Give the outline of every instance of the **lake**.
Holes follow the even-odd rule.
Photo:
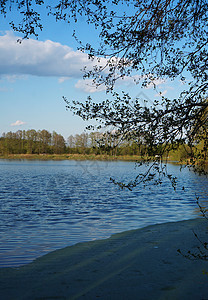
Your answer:
[[[139,186],[132,191],[120,189],[110,182],[110,177],[127,182],[140,172],[135,166],[135,162],[107,161],[47,161],[5,160],[1,159],[0,165],[0,267],[12,266],[16,267],[30,262],[36,258],[53,250],[61,248],[80,242],[98,239],[106,238],[114,233],[143,227],[152,224],[183,220],[197,217],[196,194],[204,201],[208,201],[207,188],[208,178],[200,176],[186,169],[181,171],[178,165],[168,164],[168,171],[178,177],[177,191],[175,192],[167,179],[161,186],[155,186],[151,184],[145,188]],[[185,186],[185,192],[181,189]]]

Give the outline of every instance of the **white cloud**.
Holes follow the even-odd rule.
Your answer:
[[[89,60],[87,54],[83,53],[80,51],[75,51],[71,48],[65,45],[51,41],[52,40],[41,41],[30,39],[24,40],[20,43],[17,42],[18,37],[10,32],[6,32],[6,34],[0,37],[0,75],[7,75],[11,76],[15,75],[28,75],[45,76],[68,77],[78,78],[83,75],[81,70],[84,66],[91,67],[93,66],[93,62]]]
[[[132,76],[125,76],[124,78],[120,79],[118,79],[116,84],[118,85],[122,85],[129,86],[137,85],[140,83],[144,82],[144,80],[147,80],[147,85],[144,87],[147,89],[151,89],[155,87],[159,86],[167,82],[166,81],[166,80],[159,78],[155,78],[151,75],[142,75],[144,76],[138,75],[134,75]]]
[[[12,82],[19,78],[25,78],[26,75],[43,76],[48,77],[52,76],[59,77],[59,83],[63,83],[65,81],[73,78],[78,80],[75,86],[78,89],[87,93],[92,93],[106,90],[104,84],[96,88],[91,79],[82,80],[83,73],[82,70],[86,65],[87,69],[92,69],[96,61],[89,60],[87,54],[80,51],[75,51],[70,47],[50,40],[42,41],[34,40],[32,39],[24,40],[20,43],[17,42],[18,38],[11,32],[6,32],[6,34],[0,36],[0,77],[3,76],[8,80]],[[135,75],[130,77],[126,76],[122,79],[117,80],[115,87],[124,86],[132,86],[145,79],[139,75]],[[165,82],[162,80],[158,79],[153,81],[155,85],[159,85]],[[100,64],[106,64],[106,59],[102,58]],[[153,86],[150,79],[150,83],[146,88],[152,88]],[[109,69],[107,68],[102,72],[106,73]]]
[[[101,85],[97,87],[95,86],[97,85],[93,84],[93,80],[91,79],[84,79],[86,80],[80,79],[80,81],[79,79],[75,85],[75,89],[76,88],[84,92],[88,93],[92,93],[96,92],[105,91],[106,89],[107,88],[103,85]]]
[[[157,87],[155,86],[159,86],[167,82],[166,81],[166,80],[158,78],[156,79],[152,79],[147,77],[147,81],[148,81],[146,86],[144,87],[147,89],[151,89]]]
[[[11,126],[20,126],[25,124],[27,123],[20,120],[18,120],[14,123],[11,123]]]
[[[97,87],[96,86],[93,82],[93,80],[91,79],[84,79],[86,80],[81,79],[77,81],[77,82],[75,85],[76,88],[84,92],[89,93],[93,93],[103,91],[107,90],[104,84]],[[134,86],[142,82],[146,77],[138,75],[134,75],[132,76],[126,76],[117,80],[115,84],[115,88],[122,86],[129,87]],[[151,81],[149,78],[149,82],[146,88],[148,89],[153,88],[156,86],[157,86],[161,85],[165,83],[165,80],[159,79],[155,79]],[[60,82],[62,82],[66,80],[66,78],[62,78]]]
[[[8,92],[9,90],[9,89],[5,87],[1,87],[0,85],[0,92]]]
[[[80,79],[80,81],[79,79],[75,85],[75,88],[87,93],[93,93],[103,91],[107,90],[106,89],[105,85],[103,84],[97,87],[96,86],[93,82],[93,80],[91,79],[84,79],[86,80]],[[129,77],[125,76],[125,77],[121,79],[121,78],[116,81],[115,86],[116,87],[118,87],[122,85],[129,86],[135,85],[138,80],[142,78],[138,75],[134,75],[136,76]]]
[[[58,83],[62,83],[65,82],[65,81],[70,79],[70,77],[60,77],[58,81],[60,82]]]
[[[161,97],[165,96],[168,91],[167,89],[162,92],[163,91],[161,91],[153,96],[157,97]]]

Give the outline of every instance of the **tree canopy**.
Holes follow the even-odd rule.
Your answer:
[[[20,16],[16,22],[12,21],[10,23],[13,29],[22,33],[25,38],[29,37],[33,35],[38,36],[38,29],[42,30],[41,16],[42,6],[47,13],[52,15],[58,20],[62,20],[69,22],[73,20],[77,22],[80,16],[85,16],[87,23],[92,23],[99,32],[100,42],[100,47],[95,49],[89,44],[83,45],[80,40],[80,49],[88,52],[91,58],[98,58],[103,57],[107,58],[106,74],[101,74],[102,67],[95,66],[94,70],[87,74],[95,76],[99,83],[103,82],[110,87],[114,84],[115,80],[126,75],[130,75],[132,71],[140,72],[140,76],[145,75],[145,83],[154,76],[174,78],[178,76],[183,80],[187,77],[186,72],[190,73],[193,80],[200,81],[202,90],[207,88],[207,30],[208,4],[206,0],[95,0],[81,0],[77,1],[65,0],[59,0],[53,1],[53,5],[46,1],[40,0],[0,0],[1,13],[6,16],[13,10],[18,11]]]
[[[206,0],[80,0],[76,1],[66,0],[59,0],[53,1],[53,5],[49,2],[41,0],[2,0],[0,5],[2,15],[8,15],[13,10],[18,10],[20,18],[18,22],[10,21],[13,29],[23,34],[23,38],[27,38],[33,35],[38,36],[38,31],[43,29],[41,21],[41,8],[45,9],[47,13],[54,16],[57,21],[62,20],[66,22],[79,22],[79,17],[84,16],[88,24],[93,24],[99,35],[100,45],[83,44],[76,32],[73,33],[79,44],[79,49],[88,53],[90,59],[94,60],[94,69],[85,71],[84,78],[92,78],[95,85],[105,85],[108,92],[112,92],[113,99],[105,99],[100,104],[89,97],[85,103],[64,98],[68,108],[85,120],[95,119],[105,127],[113,126],[119,140],[134,139],[137,143],[146,145],[147,149],[145,153],[148,157],[147,161],[154,161],[158,166],[165,153],[182,145],[188,145],[191,157],[188,163],[200,172],[205,172],[205,165],[207,161],[208,130],[208,103],[207,99],[208,77],[207,69],[208,63],[208,27],[208,4]],[[131,76],[136,82],[140,81],[144,87],[156,79],[168,79],[185,82],[188,87],[175,100],[163,97],[161,101],[153,100],[153,104],[148,106],[140,104],[139,99],[133,101],[126,90],[120,95],[114,92],[114,86],[117,79],[124,79]]]

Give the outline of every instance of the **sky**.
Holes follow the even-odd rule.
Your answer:
[[[86,53],[82,53],[77,50],[78,44],[72,36],[73,29],[76,28],[80,39],[89,42],[98,43],[98,34],[92,26],[87,26],[84,20],[80,19],[78,25],[61,22],[56,23],[53,17],[49,17],[42,20],[43,24],[43,30],[39,35],[38,39],[32,38],[22,41],[22,43],[17,43],[17,39],[22,36],[16,32],[13,32],[9,24],[10,19],[0,16],[0,124],[0,137],[3,132],[32,129],[39,130],[45,129],[50,132],[54,131],[63,135],[66,140],[69,135],[79,134],[83,132],[88,124],[75,115],[71,112],[66,110],[65,103],[62,97],[64,96],[69,100],[73,100],[85,101],[89,95],[96,101],[100,101],[106,99],[106,94],[104,89],[96,90],[88,80],[83,80],[83,73],[81,70],[85,66],[90,69],[92,66],[92,62],[88,60]],[[118,82],[115,88],[118,92],[122,90],[129,92],[132,98],[144,95],[149,99],[161,99],[161,94],[170,97],[177,97],[179,91],[184,88],[180,82],[171,82],[167,80],[160,80],[156,81],[157,91],[151,86],[143,90],[140,85],[135,85],[134,81],[130,78],[125,78],[125,80]],[[15,19],[15,15],[9,17]]]

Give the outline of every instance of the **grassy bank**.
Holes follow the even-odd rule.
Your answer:
[[[55,154],[15,154],[1,155],[0,153],[0,159],[19,160],[55,160],[78,160],[82,161],[87,160],[110,161],[131,161],[135,162],[141,160],[141,156],[135,155],[121,155],[119,156],[107,155],[83,154],[59,154],[61,155]],[[172,162],[179,164],[190,164],[190,163],[187,159],[185,160],[181,160],[174,156],[170,156],[167,161],[165,158],[165,161]],[[204,163],[208,165],[208,160]]]
[[[10,159],[25,160],[23,159],[32,160],[92,160],[111,161],[119,160],[126,161],[137,161],[141,159],[141,157],[139,156],[132,156],[128,155],[120,156],[102,155],[86,154],[62,154],[60,155],[54,154],[10,154],[8,155],[0,155],[0,159]]]

